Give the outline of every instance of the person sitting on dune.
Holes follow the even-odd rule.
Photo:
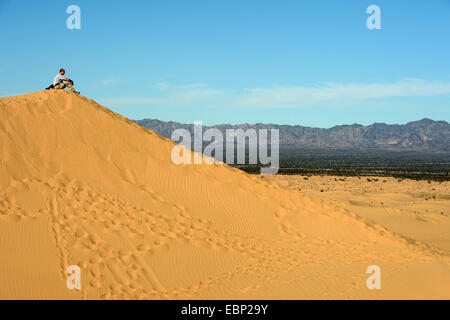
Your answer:
[[[55,76],[53,84],[53,89],[62,89],[69,88],[72,92],[76,93],[80,93],[76,91],[75,90],[73,86],[73,81],[69,79],[64,77],[65,71],[63,68],[61,68],[58,74]]]

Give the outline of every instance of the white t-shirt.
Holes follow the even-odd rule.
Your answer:
[[[53,85],[57,86],[56,85],[63,82],[63,79],[65,79],[65,76],[64,76],[59,73],[55,76],[53,84]]]

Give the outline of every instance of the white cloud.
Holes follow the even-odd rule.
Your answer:
[[[158,90],[163,91],[169,90],[170,86],[168,83],[164,82],[157,82],[156,84],[155,82],[155,86]]]
[[[102,79],[101,84],[104,86],[110,86],[117,83],[118,81],[117,79],[113,78],[108,78],[103,80]]]
[[[276,86],[272,88],[257,88],[249,89],[235,101],[235,106],[250,107],[303,107],[321,105],[330,105],[351,102],[393,97],[405,97],[435,95],[450,93],[450,83],[431,82],[418,79],[406,79],[393,83],[378,83],[366,84],[354,83],[350,84],[332,83],[326,83],[320,86],[311,87],[301,86],[292,86],[288,87]]]
[[[275,86],[271,88],[254,88],[237,91],[213,89],[202,83],[197,83],[177,85],[172,85],[166,82],[158,82],[153,86],[157,89],[152,96],[145,97],[117,98],[102,99],[103,103],[115,106],[160,105],[168,105],[181,106],[194,103],[201,105],[205,103],[214,103],[214,106],[248,108],[293,108],[323,106],[337,107],[346,106],[353,106],[365,101],[374,101],[381,98],[428,96],[450,93],[450,83],[412,79],[403,79],[403,80],[391,83],[352,83],[348,84],[336,83],[326,83],[316,86]]]
[[[113,98],[101,99],[102,103],[109,104],[115,106],[126,106],[149,105],[169,105],[171,104],[181,106],[184,104],[209,102],[216,101],[222,97],[224,92],[221,90],[208,88],[206,84],[197,83],[180,85],[171,85],[165,82],[157,82],[154,86],[160,93],[152,97]]]
[[[156,88],[161,91],[169,91],[167,90],[177,91],[193,89],[205,88],[208,87],[207,84],[201,83],[194,83],[178,85],[172,85],[166,82],[158,82],[154,84]]]

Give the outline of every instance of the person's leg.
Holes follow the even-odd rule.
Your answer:
[[[70,82],[66,82],[68,83],[65,83],[66,87],[68,88],[73,92],[75,92],[75,90],[73,86]]]
[[[57,90],[58,89],[64,89],[66,87],[65,83],[60,83],[56,85],[55,85],[53,89]]]

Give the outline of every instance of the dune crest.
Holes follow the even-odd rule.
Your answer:
[[[170,158],[173,142],[152,131],[148,130],[84,97],[61,91],[48,91],[0,99],[0,148],[1,152],[0,183],[0,299],[321,299],[450,298],[450,261],[447,255],[419,243],[411,243],[381,227],[362,220],[345,209],[282,187],[259,176],[251,176],[226,165],[174,165]],[[366,268],[371,265],[379,265],[382,272],[382,290],[368,290]],[[66,287],[67,269],[71,264],[81,267],[82,290],[70,290]]]

